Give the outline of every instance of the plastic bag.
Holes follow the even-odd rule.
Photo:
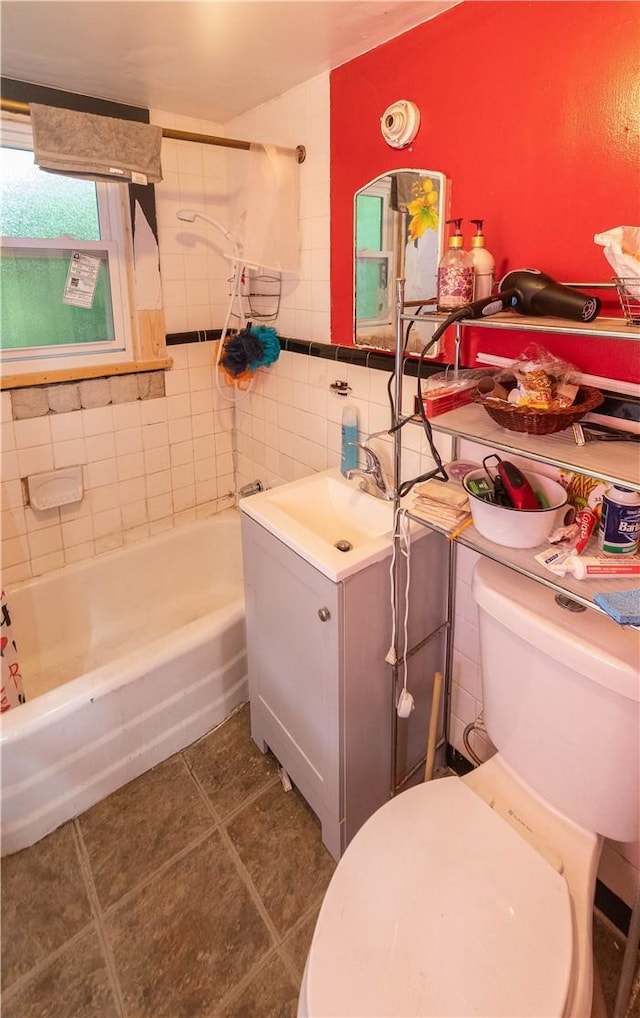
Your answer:
[[[478,369],[460,369],[456,372],[452,369],[434,373],[423,379],[422,384],[423,395],[433,396],[438,392],[454,392],[464,389],[475,387],[483,378],[495,376],[499,369],[493,368],[480,368]]]
[[[515,379],[517,385],[508,392],[508,402],[520,406],[549,411],[565,408],[572,405],[578,392],[577,368],[572,364],[559,358],[537,343],[530,343],[509,367],[497,379],[502,382]]]
[[[638,279],[638,296],[640,296],[640,227],[620,226],[595,235],[594,242],[604,248],[604,255],[618,277],[630,280]]]

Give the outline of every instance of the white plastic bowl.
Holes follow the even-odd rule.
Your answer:
[[[470,480],[486,477],[485,470],[479,469],[467,473],[463,480],[463,485],[469,496],[472,519],[478,533],[497,544],[514,548],[531,548],[542,544],[553,530],[562,525],[569,513],[567,506],[567,492],[560,484],[543,475],[527,471],[525,475],[535,492],[543,492],[549,504],[549,508],[530,510],[522,510],[501,506],[497,506],[473,494],[467,486]]]

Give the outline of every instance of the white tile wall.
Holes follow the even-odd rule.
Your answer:
[[[3,393],[2,523],[3,584],[11,584],[150,535],[168,527],[217,511],[230,503],[235,489],[232,435],[232,411],[220,398],[213,383],[214,342],[173,346],[174,369],[165,376],[178,382],[168,384],[166,397],[15,421],[10,420],[9,393]],[[52,468],[82,464],[85,493],[80,503],[40,512],[26,505],[21,478]]]
[[[182,117],[157,110],[151,111],[151,122],[182,130],[292,147],[303,143],[308,156],[300,168],[301,253],[299,274],[283,276],[281,310],[275,325],[281,335],[324,342],[330,342],[329,246],[329,74],[324,74],[224,125]],[[180,208],[200,210],[229,226],[229,198],[234,159],[242,158],[244,154],[218,147],[164,139],[162,147],[163,180],[156,188],[162,286],[167,329],[169,333],[222,327],[229,303],[228,278],[231,274],[230,263],[222,255],[231,248],[217,230],[201,222],[183,223],[175,218]]]

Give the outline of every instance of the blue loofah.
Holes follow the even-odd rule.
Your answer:
[[[269,365],[278,359],[280,352],[280,344],[274,328],[259,325],[254,327],[250,322],[247,327],[226,341],[220,362],[223,369],[234,379],[239,378],[247,373],[252,374],[260,367]]]
[[[640,589],[606,593],[597,593],[593,595],[594,601],[609,615],[616,621],[623,625],[640,625]]]
[[[263,355],[258,359],[253,359],[250,365],[250,370],[254,370],[259,367],[266,366],[274,362],[278,359],[280,352],[280,343],[274,328],[262,325],[255,326],[251,325],[250,327],[252,335],[262,343],[263,347]]]

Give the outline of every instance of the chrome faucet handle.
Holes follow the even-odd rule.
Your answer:
[[[367,470],[372,472],[380,468],[380,464],[379,459],[373,450],[363,442],[354,441],[347,443],[362,450],[365,454],[367,466]]]
[[[368,444],[370,440],[378,438],[389,437],[391,436],[391,432],[387,429],[384,429],[368,434],[365,439],[365,443]]]

